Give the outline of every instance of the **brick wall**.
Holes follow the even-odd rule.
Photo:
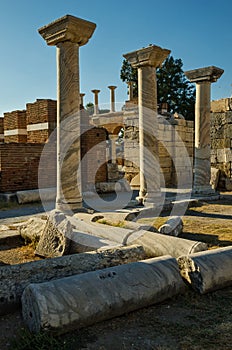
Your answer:
[[[10,143],[8,144],[0,144],[0,165],[1,170],[0,177],[0,192],[4,192],[21,190],[34,189],[38,189],[38,170],[41,153],[43,150],[44,144],[20,144]],[[55,187],[56,183],[56,155],[54,147],[51,147],[47,152],[49,153],[48,157],[50,161],[44,167],[41,172],[43,187]]]
[[[159,118],[159,161],[161,169],[161,186],[167,187],[180,186],[177,182],[181,178],[182,186],[191,186],[192,179],[193,153],[193,143],[194,127],[193,122],[180,119],[166,121],[164,118]],[[125,117],[124,144],[124,164],[125,176],[128,181],[129,182],[139,173],[139,142],[138,119],[138,115],[129,115]],[[183,156],[186,151],[187,157]]]
[[[18,111],[15,111],[4,113],[4,142],[7,143],[15,142],[18,143],[26,143],[27,141],[26,110],[20,110],[22,111],[16,110]]]
[[[92,128],[81,135],[81,159],[82,157],[81,165],[82,177],[83,191],[90,190],[93,184],[99,182],[103,182],[107,181],[107,174],[106,151],[106,137],[107,137],[105,129],[101,128]]]
[[[211,164],[214,168],[220,169],[219,188],[225,189],[227,179],[232,179],[232,104],[230,98],[217,101],[212,101],[211,106]]]
[[[38,99],[33,103],[28,103],[26,106],[27,126],[28,142],[33,143],[46,143],[51,133],[56,127],[57,107],[57,103],[55,100],[47,99]]]
[[[0,143],[4,141],[4,118],[2,117],[0,117]]]

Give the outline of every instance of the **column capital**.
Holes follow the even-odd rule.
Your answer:
[[[109,86],[107,87],[111,90],[114,90],[118,87],[116,86]]]
[[[208,67],[200,68],[184,72],[186,76],[190,81],[191,82],[197,83],[206,82],[215,82],[220,78],[224,71],[223,69],[214,66],[210,66]]]
[[[95,94],[101,93],[100,92],[100,90],[94,89],[90,91]]]
[[[70,15],[66,15],[54,21],[49,24],[42,27],[38,30],[39,34],[40,34],[49,46],[55,46],[61,42],[69,41],[77,44],[80,46],[85,45],[91,37],[96,27],[96,24]]]
[[[164,49],[158,46],[152,45],[149,46],[123,55],[124,58],[129,61],[129,63],[133,66],[131,67],[137,68],[145,66],[152,66],[156,68],[160,67],[163,62],[170,53],[171,51],[167,49]]]

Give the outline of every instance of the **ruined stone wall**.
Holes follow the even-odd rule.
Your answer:
[[[94,183],[103,182],[107,182],[107,174],[106,151],[107,146],[106,144],[107,134],[105,128],[95,128],[95,127],[88,130],[81,135],[81,160],[82,182],[84,191],[90,190]]]
[[[227,181],[232,179],[232,103],[232,99],[230,98],[214,101],[211,102],[211,165],[216,168],[220,170],[219,184],[218,187],[223,189],[227,187]]]
[[[33,103],[29,103],[26,105],[27,127],[27,139],[29,143],[45,143],[56,126],[57,107],[57,103],[55,100],[47,99],[38,99]]]
[[[27,141],[27,136],[26,115],[26,110],[19,110],[15,111],[4,113],[4,142],[7,143],[15,142],[18,143],[26,143]]]
[[[193,153],[193,141],[194,129],[193,122],[180,119],[170,120],[168,121],[163,118],[159,118],[159,161],[161,169],[161,186],[167,187],[178,186],[178,179],[180,177],[185,186],[191,185],[192,177]],[[135,115],[131,114],[125,117],[124,146],[124,166],[125,176],[129,183],[139,172],[139,140],[138,119]],[[189,158],[189,163],[184,161],[183,147],[184,147]]]
[[[41,154],[45,144],[13,143],[5,144],[0,144],[0,167],[1,171],[0,182],[0,192],[16,191],[23,190],[34,189],[38,188],[38,170]],[[43,187],[56,187],[56,153],[55,148],[51,146],[47,152],[49,152],[48,157],[49,160],[41,171],[42,181],[44,185]]]
[[[4,118],[0,117],[0,143],[3,142],[4,142]]]
[[[20,111],[16,111],[4,114],[4,118],[0,118],[0,134],[4,132],[4,138],[5,144],[3,144],[0,151],[1,153],[0,157],[1,171],[0,192],[33,189],[38,188],[38,171],[40,156],[45,143],[47,143],[50,135],[56,127],[57,101],[54,100],[44,99],[38,99],[33,103],[27,103],[26,110]],[[107,132],[102,128],[92,128],[81,135],[81,151],[82,163],[81,161],[83,183],[88,189],[90,185],[99,182],[107,182],[106,146]],[[50,151],[49,161],[45,170],[44,170],[42,182],[44,187],[56,187],[56,145],[51,145],[51,147],[46,147],[46,152]]]

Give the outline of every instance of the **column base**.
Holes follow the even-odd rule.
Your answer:
[[[192,195],[198,196],[199,194],[199,196],[204,195],[215,195],[216,193],[216,192],[211,186],[207,185],[203,186],[194,186],[192,191]]]
[[[220,193],[216,191],[210,186],[198,186],[193,188],[191,195],[192,198],[208,200],[215,200],[220,198]]]
[[[56,209],[70,215],[71,214],[74,212],[83,211],[87,210],[87,209],[83,207],[83,201],[71,202],[71,203],[60,201],[62,200],[57,200],[56,203]]]
[[[164,195],[161,191],[156,191],[158,192],[147,193],[147,194],[143,196],[139,195],[136,199],[139,203],[144,205],[145,207],[154,208],[158,208],[163,206],[165,200],[165,196]]]

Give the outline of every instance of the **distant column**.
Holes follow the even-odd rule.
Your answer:
[[[211,171],[211,163],[210,159],[211,155],[210,126],[210,101],[211,83],[216,82],[220,78],[224,71],[222,69],[212,66],[193,70],[191,70],[184,73],[190,81],[196,83],[196,93],[195,116],[195,160],[194,169],[195,171],[193,192],[196,194],[210,194],[215,192],[210,185]]]
[[[115,112],[115,89],[118,87],[116,86],[108,86],[109,90],[110,88],[111,94],[111,112]]]
[[[80,93],[80,105],[83,109],[84,105],[84,99],[85,93]]]
[[[57,78],[58,82],[57,87],[57,192],[56,205],[57,209],[67,211],[78,208],[82,206],[82,197],[80,167],[81,154],[80,143],[80,99],[79,76],[79,47],[86,44],[92,35],[96,26],[94,23],[83,20],[69,15],[67,15],[39,29],[39,32],[49,45],[57,47]]]
[[[100,90],[93,89],[95,90],[91,90],[94,95],[94,112],[95,116],[97,114],[99,114],[99,108],[98,103],[99,105],[98,96],[99,92],[100,94]]]
[[[134,97],[133,91],[133,87],[134,83],[133,81],[129,81],[127,82],[128,88],[128,96],[129,94],[128,99],[130,101],[132,101]]]
[[[116,163],[117,161],[116,162],[117,158],[117,155],[116,142],[118,138],[118,135],[111,134],[110,136],[111,148],[111,161],[112,163]]]
[[[158,148],[158,140],[157,136],[158,131],[157,104],[157,93],[156,68],[160,66],[171,51],[152,45],[151,46],[123,55],[130,63],[133,67],[138,68],[138,90],[139,112],[139,132],[140,154],[140,191],[139,195],[141,199],[152,204],[156,204],[161,196],[160,181],[160,172]]]

